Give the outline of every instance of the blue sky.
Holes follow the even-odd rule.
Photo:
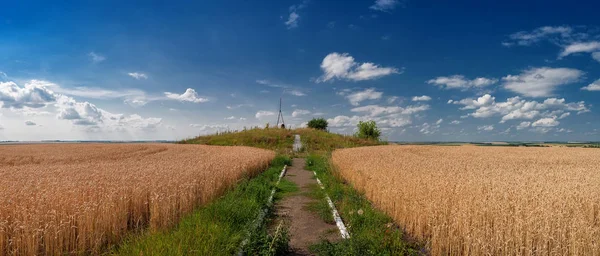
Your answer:
[[[119,1],[76,1],[61,3],[14,1],[3,4],[0,15],[0,140],[38,140],[51,139],[122,140],[177,139],[229,129],[233,130],[276,123],[279,97],[283,97],[286,124],[298,127],[314,117],[327,118],[333,132],[351,134],[359,120],[376,120],[387,139],[397,141],[600,140],[598,105],[600,101],[600,20],[596,17],[600,3],[591,1],[568,4],[543,1],[502,1],[421,1],[375,0],[351,1],[219,1],[123,3]]]

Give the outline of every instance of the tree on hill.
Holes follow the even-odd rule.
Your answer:
[[[376,121],[370,121],[362,122],[364,121],[359,121],[358,126],[357,124],[358,129],[357,133],[355,135],[360,138],[364,138],[368,139],[379,140],[379,138],[381,134],[381,132],[376,125]]]
[[[323,118],[313,118],[313,119],[309,121],[307,125],[309,128],[321,130],[326,130],[328,126],[328,122]]]

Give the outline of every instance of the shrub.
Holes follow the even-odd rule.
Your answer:
[[[309,121],[307,125],[309,128],[321,130],[326,130],[328,126],[328,122],[323,118],[313,118],[313,119]]]
[[[381,136],[381,131],[377,128],[376,123],[375,121],[370,121],[362,122],[364,121],[359,121],[358,126],[357,124],[358,129],[357,133],[355,135],[360,138],[379,140],[380,134]]]

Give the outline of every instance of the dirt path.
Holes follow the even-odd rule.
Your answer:
[[[276,214],[279,221],[284,221],[289,224],[290,230],[290,246],[293,252],[292,255],[311,255],[308,249],[309,245],[319,242],[323,238],[333,241],[339,240],[340,236],[336,225],[326,223],[315,213],[308,210],[306,206],[315,199],[311,198],[306,195],[310,190],[310,186],[316,186],[317,183],[312,172],[304,169],[305,165],[305,159],[299,158],[294,158],[292,166],[288,168],[286,175],[284,178],[297,184],[300,190],[299,192],[284,198],[276,204]]]

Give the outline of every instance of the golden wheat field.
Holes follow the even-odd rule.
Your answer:
[[[600,150],[580,148],[550,148],[447,146],[378,146],[338,150],[333,153],[332,160],[340,175],[365,194],[373,203],[391,216],[411,236],[423,242],[432,255],[600,255]]]
[[[225,147],[194,145],[155,144],[50,144],[46,145],[0,145],[0,255],[9,254],[27,255],[42,254],[50,255],[65,254],[98,254],[105,246],[118,242],[128,232],[146,228],[159,229],[170,227],[178,221],[182,215],[218,196],[243,176],[256,174],[265,169],[274,157],[274,153],[267,150],[245,147]]]

